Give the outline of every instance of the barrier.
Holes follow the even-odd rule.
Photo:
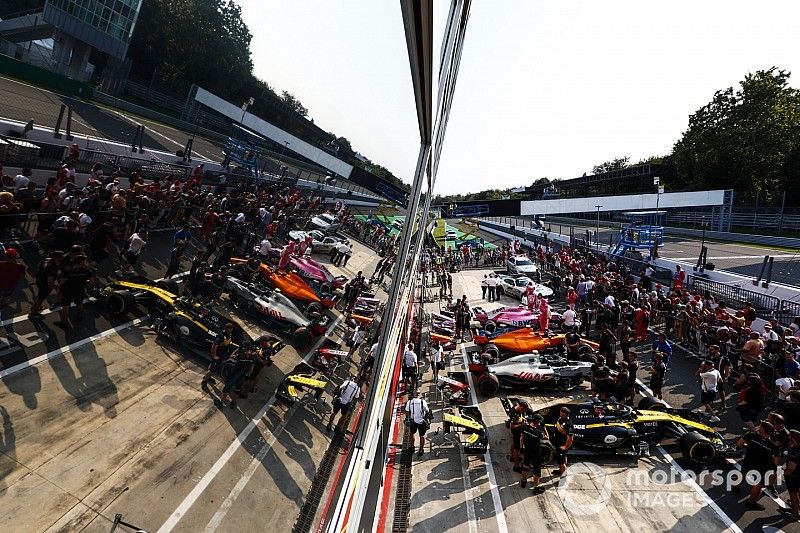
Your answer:
[[[0,73],[20,79],[38,86],[41,86],[59,93],[86,99],[92,98],[93,93],[93,89],[87,84],[67,77],[39,67],[22,62],[5,55],[0,54]]]

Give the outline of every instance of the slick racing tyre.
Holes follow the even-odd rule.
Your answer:
[[[500,358],[500,349],[494,344],[490,343],[484,348],[483,352],[489,355],[494,361],[498,361]]]
[[[305,309],[305,317],[310,318],[320,315],[322,312],[322,306],[317,302],[310,302]]]
[[[180,289],[178,284],[175,280],[171,279],[164,279],[159,281],[156,285],[160,288],[167,291],[176,296],[180,296]]]
[[[636,407],[641,410],[646,410],[663,411],[666,409],[666,405],[662,401],[650,396],[646,396],[641,399]]]
[[[500,383],[498,377],[493,374],[487,373],[482,375],[478,380],[478,387],[482,394],[487,397],[492,397],[496,395],[500,388]]]
[[[705,465],[712,461],[716,456],[716,449],[711,441],[696,431],[692,431],[681,436],[678,442],[685,457],[689,458],[693,462],[701,465]]]
[[[551,463],[554,461],[556,454],[556,450],[554,446],[551,442],[547,441],[542,441],[540,445],[540,454],[541,464],[544,465]]]
[[[313,338],[311,331],[304,327],[300,327],[293,332],[292,339],[293,344],[296,349],[301,350],[306,348],[312,344]]]
[[[105,301],[106,306],[112,313],[119,314],[124,314],[130,311],[134,307],[136,306],[136,298],[132,292],[125,290],[117,290],[107,295]]]
[[[326,295],[331,295],[333,292],[330,283],[326,282],[325,282],[320,285],[320,290],[321,294]]]

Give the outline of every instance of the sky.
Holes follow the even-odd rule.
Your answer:
[[[674,0],[670,2],[614,1],[473,0],[457,84],[435,190],[440,195],[528,185],[540,177],[568,179],[590,172],[593,165],[627,155],[634,162],[653,155],[666,155],[687,127],[689,115],[710,101],[715,91],[736,85],[747,73],[776,66],[793,72],[792,85],[800,88],[800,1]],[[251,46],[255,73],[279,91],[288,90],[301,100],[318,126],[349,139],[354,148],[408,183],[412,180],[420,141],[399,2],[395,0],[344,0],[337,2],[318,0],[237,0],[253,36]],[[448,3],[436,0],[436,54]]]

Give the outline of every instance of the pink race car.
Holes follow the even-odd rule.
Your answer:
[[[334,276],[325,266],[306,256],[293,256],[289,263],[296,269],[298,274],[307,280],[316,283],[322,292],[331,293],[336,289],[342,288],[347,281],[346,276]]]
[[[483,329],[490,333],[494,331],[498,326],[529,327],[535,329],[539,328],[539,311],[530,311],[525,305],[504,307],[485,312],[481,307],[472,308],[474,317],[481,325]],[[550,323],[552,329],[552,324],[560,324],[563,319],[559,313],[552,312]]]

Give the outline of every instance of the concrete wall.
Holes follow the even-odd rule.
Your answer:
[[[652,194],[594,197],[585,198],[521,201],[520,214],[524,216],[572,213],[593,212],[597,211],[596,205],[601,205],[600,212],[648,210],[656,209],[657,203],[659,208],[666,208],[700,206],[717,206],[723,204],[724,190],[672,193],[665,193],[660,195]]]
[[[250,113],[244,112],[238,107],[204,89],[198,87],[195,99],[200,103],[226,116],[237,123],[241,121],[244,126],[282,145],[288,142],[288,149],[303,156],[342,177],[349,177],[353,167],[349,164],[318,148],[288,133],[274,125]]]

